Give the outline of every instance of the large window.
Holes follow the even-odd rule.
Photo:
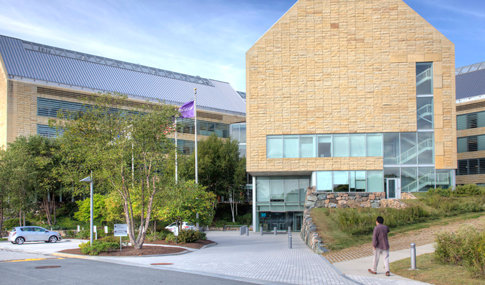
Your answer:
[[[294,158],[298,157],[302,158],[313,157],[351,157],[382,156],[382,134],[330,134],[328,135],[291,135],[267,136],[267,158]]]
[[[461,130],[485,127],[485,111],[481,111],[483,112],[467,113],[469,114],[459,115],[457,117],[457,130]]]
[[[459,138],[457,139],[458,153],[468,152],[481,151],[485,150],[485,135],[481,135],[479,136],[471,136]]]
[[[283,156],[283,140],[282,136],[267,136],[267,158],[282,158]]]
[[[417,129],[422,130],[422,129],[426,129],[430,130],[433,129],[433,98],[431,97],[418,97],[417,100]]]
[[[378,171],[316,171],[316,187],[317,191],[324,192],[383,192],[383,170]]]
[[[230,134],[230,125],[228,124],[212,122],[209,121],[197,120],[197,127],[198,131],[197,134],[208,136],[214,134],[219,137],[224,138],[229,138]],[[195,123],[194,119],[188,118],[178,118],[177,121],[177,129],[179,133],[184,133],[195,134]],[[233,138],[245,143],[246,138],[245,125],[243,127],[242,124],[233,126]]]
[[[50,127],[47,125],[37,124],[37,134],[45,137],[52,138],[57,137],[58,134],[55,128]]]
[[[457,175],[470,175],[481,174],[485,174],[485,158],[475,158],[477,159],[473,159],[459,160],[458,163]]]
[[[310,177],[306,176],[278,176],[274,177],[256,177],[256,198],[258,211],[299,211],[303,210],[303,206],[305,201],[307,189],[310,185]]]
[[[433,66],[431,62],[427,62],[423,63],[416,63],[416,89],[417,95],[424,95],[433,94]]]

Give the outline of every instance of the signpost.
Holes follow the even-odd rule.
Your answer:
[[[121,238],[123,236],[127,236],[128,234],[128,229],[127,224],[114,224],[114,236],[119,236],[120,238],[120,251],[122,251],[122,245]]]
[[[94,226],[93,230],[95,234],[95,238],[97,241],[97,228],[98,227]]]
[[[106,235],[107,237],[108,231],[108,226],[104,226],[105,237]]]
[[[173,233],[176,238],[176,243],[177,245],[178,233],[179,235],[179,230],[178,226],[174,228]]]

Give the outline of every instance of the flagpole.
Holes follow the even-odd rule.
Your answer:
[[[176,145],[175,152],[175,181],[177,184],[178,180],[178,159],[177,157],[178,153],[177,136],[177,119],[175,116],[175,147]]]
[[[197,142],[197,130],[198,132],[197,125],[197,110],[196,106],[197,106],[196,102],[197,96],[197,88],[194,88],[194,113],[195,139],[195,181],[197,185],[198,183],[198,161]]]

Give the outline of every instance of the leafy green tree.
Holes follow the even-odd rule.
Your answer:
[[[106,221],[107,211],[105,202],[106,196],[99,194],[94,194],[93,201],[93,221],[98,222],[102,222]],[[76,201],[79,210],[74,214],[74,218],[80,221],[85,222],[89,222],[90,218],[90,198],[83,201]]]
[[[188,181],[186,182],[179,182],[173,186],[170,199],[164,200],[165,201],[164,205],[158,208],[159,209],[156,213],[158,217],[166,221],[177,222],[181,225],[183,221],[194,223],[198,223],[204,225],[209,225],[212,221],[215,212],[214,205],[216,201],[216,197],[214,193],[206,191],[205,187],[197,184],[193,181]]]
[[[199,183],[218,196],[226,197],[230,202],[233,222],[235,222],[235,210],[236,204],[242,197],[244,193],[243,188],[246,180],[246,162],[245,157],[239,157],[239,145],[238,141],[230,139],[220,139],[214,134],[208,138],[198,143],[198,157]],[[181,171],[181,176],[187,180],[194,179],[195,173],[195,156],[193,153],[183,165]]]
[[[121,197],[125,219],[129,229],[129,235],[130,241],[136,249],[141,249],[145,239],[146,233],[152,214],[154,199],[158,191],[162,191],[173,181],[173,177],[167,176],[164,170],[168,163],[169,153],[175,150],[172,140],[168,137],[173,131],[173,117],[179,115],[178,110],[173,106],[163,104],[137,105],[129,110],[113,109],[132,105],[125,96],[114,94],[101,94],[92,97],[81,114],[67,112],[56,120],[51,120],[50,125],[55,126],[63,132],[61,148],[68,161],[74,161],[83,163],[77,169],[93,170],[93,179],[104,186],[108,193],[116,192]],[[83,178],[74,171],[70,171],[68,177],[63,179],[68,183]]]
[[[10,210],[17,213],[19,217],[19,225],[22,226],[22,218],[23,216],[25,221],[25,212],[33,208],[35,198],[34,193],[32,190],[34,188],[36,175],[36,170],[34,157],[30,154],[27,137],[18,137],[13,143],[9,143],[7,150],[2,150],[0,153],[0,183],[2,186],[4,195],[8,195],[7,199],[7,203]]]

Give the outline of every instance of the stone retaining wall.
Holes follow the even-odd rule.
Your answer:
[[[310,210],[314,208],[358,208],[362,207],[367,208],[389,208],[402,209],[407,207],[407,205],[401,201],[396,199],[385,199],[385,192],[357,192],[335,193],[316,193],[316,187],[308,187],[307,191],[303,221],[301,233],[301,237],[307,245],[309,247],[316,253],[324,253],[329,251],[325,246],[321,238],[318,234],[315,226],[310,215]],[[402,193],[401,196],[404,199],[417,199],[411,193]]]

